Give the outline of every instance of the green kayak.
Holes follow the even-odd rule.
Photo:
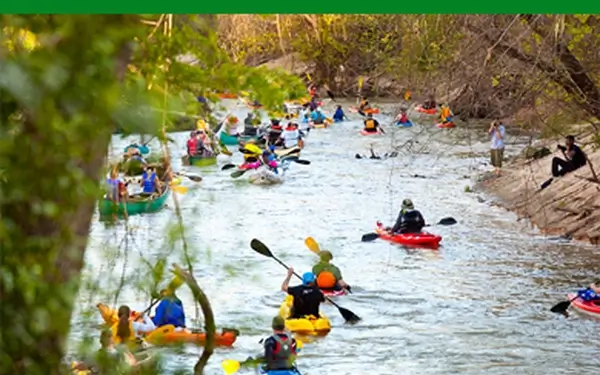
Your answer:
[[[183,157],[187,159],[187,164],[184,160],[184,165],[190,165],[198,167],[202,167],[209,166],[217,164],[217,157],[215,156],[200,157],[196,156],[185,156]]]
[[[240,144],[239,143],[239,138],[235,136],[230,135],[224,132],[221,132],[219,137],[221,142],[225,145],[231,146]]]
[[[124,202],[116,202],[103,198],[99,203],[99,209],[100,215],[105,217],[115,214],[119,216],[124,216],[126,212],[128,216],[140,214],[156,212],[163,208],[171,192],[168,183],[165,187],[165,191],[160,196],[150,197],[142,197],[138,196],[134,197],[130,197],[128,201]]]

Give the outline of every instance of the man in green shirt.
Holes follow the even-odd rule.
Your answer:
[[[319,252],[320,261],[313,267],[312,272],[316,275],[319,288],[323,290],[340,290],[344,289],[350,292],[351,288],[342,278],[342,275],[340,269],[329,262],[333,259],[332,252],[325,250]]]

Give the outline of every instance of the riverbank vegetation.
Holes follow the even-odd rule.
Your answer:
[[[369,96],[389,96],[400,100],[406,90],[412,91],[414,99],[421,100],[434,93],[441,101],[449,102],[454,112],[464,119],[511,118],[515,124],[551,135],[568,133],[567,124],[598,120],[600,116],[599,78],[596,73],[600,58],[597,47],[600,17],[593,15],[339,15],[332,14],[315,15],[220,15],[217,20],[220,43],[234,60],[253,65],[283,66],[304,78],[329,87],[338,95],[354,97],[358,91]]]

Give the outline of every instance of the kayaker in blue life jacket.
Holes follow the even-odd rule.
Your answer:
[[[311,114],[311,122],[312,120],[313,124],[318,124],[316,125],[323,124],[325,121],[325,117],[321,111],[321,110],[317,108],[318,109],[314,110]]]
[[[290,370],[295,368],[294,364],[297,353],[297,344],[295,339],[290,335],[285,332],[285,322],[283,318],[279,316],[273,318],[272,324],[273,334],[264,341],[264,359],[265,363],[264,368],[269,371],[280,370]]]
[[[178,280],[170,283],[168,287],[161,292],[162,299],[161,300],[155,311],[155,315],[153,318],[154,324],[158,327],[166,325],[173,325],[177,328],[185,328],[186,325],[184,309],[181,300],[175,295],[175,290],[179,286],[174,284],[175,282],[182,283]]]
[[[335,112],[333,116],[333,120],[336,122],[340,122],[344,121],[344,117],[345,119],[346,117],[341,105],[338,105]]]
[[[150,195],[156,193],[160,193],[160,181],[153,167],[147,167],[142,176],[141,185],[143,188],[143,194]]]
[[[424,219],[420,212],[414,209],[414,203],[409,199],[404,199],[402,203],[402,207],[396,222],[391,231],[393,233],[420,233],[425,225]]]

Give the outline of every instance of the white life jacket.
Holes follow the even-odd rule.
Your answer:
[[[285,148],[291,148],[297,146],[300,135],[299,131],[296,129],[292,130],[284,130],[282,133],[281,138],[283,139]]]

